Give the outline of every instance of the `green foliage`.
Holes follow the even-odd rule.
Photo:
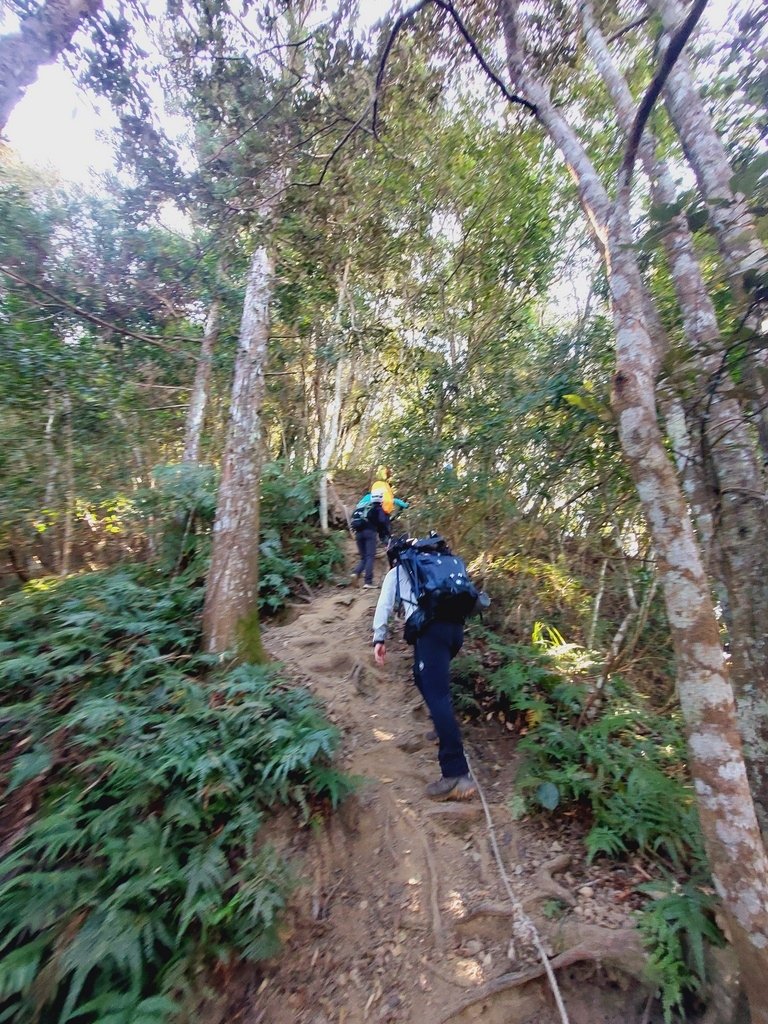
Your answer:
[[[259,608],[268,612],[278,611],[289,597],[298,578],[314,586],[328,579],[343,557],[341,543],[336,536],[323,536],[317,525],[315,476],[299,474],[281,463],[267,463],[262,470]],[[157,467],[153,470],[154,487],[141,494],[141,506],[155,541],[160,566],[167,571],[184,570],[187,575],[204,577],[210,552],[210,531],[215,517],[217,476],[211,467],[194,464],[174,464]]]
[[[310,585],[317,585],[330,577],[335,567],[343,561],[342,544],[337,536],[323,536],[317,525],[317,474],[299,475],[281,462],[266,464],[262,471],[262,541],[260,547],[260,607],[275,611],[284,603],[296,579],[300,577]]]
[[[607,683],[599,714],[593,718],[586,714],[590,661],[583,650],[564,643],[558,632],[540,624],[535,645],[508,645],[488,633],[484,638],[488,661],[494,666],[483,678],[485,699],[494,694],[505,717],[514,717],[523,736],[518,748],[526,755],[515,787],[530,809],[543,808],[550,811],[578,802],[590,807],[593,824],[585,840],[590,860],[602,853],[616,858],[631,850],[669,858],[680,867],[703,861],[700,833],[693,792],[685,770],[685,751],[680,714],[655,715],[638,695],[618,680]]]
[[[712,891],[695,878],[682,883],[670,878],[666,883],[649,883],[637,887],[653,897],[639,915],[638,924],[650,957],[649,971],[651,978],[659,985],[665,1021],[670,1022],[681,1009],[684,996],[689,992],[700,992],[706,979],[705,958],[705,944],[721,946],[725,940],[714,919],[715,901]]]
[[[250,664],[212,672],[212,659],[196,652],[202,592],[184,580],[163,578],[151,572],[125,569],[30,586],[4,604],[0,651],[8,668],[2,679],[0,733],[11,769],[4,801],[33,802],[37,815],[15,834],[0,865],[0,1020],[66,1022],[165,1022],[199,981],[202,969],[237,958],[258,959],[276,952],[278,917],[292,883],[289,868],[261,837],[273,807],[287,804],[305,824],[323,805],[336,805],[352,785],[331,764],[338,737],[306,691],[282,685],[276,673]]]

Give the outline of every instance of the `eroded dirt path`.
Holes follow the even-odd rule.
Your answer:
[[[423,798],[424,785],[439,775],[435,746],[424,737],[430,727],[411,677],[409,649],[396,632],[389,645],[386,669],[375,668],[370,644],[372,619],[378,593],[343,584],[318,596],[291,624],[267,629],[264,643],[291,675],[314,692],[343,733],[343,767],[364,779],[358,792],[322,830],[306,830],[291,837],[286,852],[302,866],[303,882],[293,901],[283,950],[235,1018],[250,1024],[358,1024],[401,1021],[416,1024],[458,1024],[478,1020],[492,1024],[556,1024],[561,1020],[546,984],[539,981],[507,987],[504,978],[536,973],[541,967],[534,948],[516,933],[481,802],[436,804]],[[532,914],[559,895],[574,908],[579,899],[571,895],[584,880],[569,874],[562,845],[551,838],[532,840],[511,818],[507,805],[514,769],[514,741],[501,736],[489,744],[487,730],[480,726],[465,728],[466,751],[490,808],[501,855],[516,895]],[[576,973],[571,979],[568,1006],[571,1024],[634,1020],[641,996],[620,993],[615,1015],[602,1004],[599,1013]],[[629,937],[621,909],[612,923],[618,946]],[[540,915],[550,953],[557,953],[551,923]],[[564,948],[584,939],[583,925],[577,939],[566,937],[563,922],[557,923]],[[594,940],[604,944],[605,928],[595,928]],[[380,580],[386,565],[380,554],[376,569]]]

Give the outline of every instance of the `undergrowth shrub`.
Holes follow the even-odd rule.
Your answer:
[[[313,586],[327,580],[343,559],[342,543],[337,535],[322,535],[317,520],[317,474],[299,475],[280,463],[267,463],[261,471],[261,501],[259,607],[269,613],[277,611],[286,603],[298,582]],[[216,505],[217,476],[211,467],[189,464],[158,466],[153,472],[155,486],[142,494],[141,502],[160,566],[165,572],[205,575],[210,554],[211,534]]]
[[[212,967],[239,959],[257,960],[276,951],[278,915],[292,884],[289,868],[262,836],[275,805],[287,805],[305,822],[342,798],[352,785],[330,763],[338,737],[306,691],[282,684],[275,672],[249,665],[214,671],[212,658],[196,652],[202,591],[181,579],[162,580],[149,570],[122,569],[33,585],[1,606],[0,654],[6,667],[0,686],[0,736],[7,783],[0,866],[0,1021],[94,1024],[147,1024],[169,1020]]]
[[[655,713],[647,700],[615,676],[605,686],[599,713],[593,718],[587,714],[588,674],[595,671],[585,650],[566,643],[556,630],[536,624],[533,644],[509,644],[493,633],[473,627],[475,638],[454,662],[457,702],[465,711],[497,719],[521,736],[517,749],[524,755],[510,806],[515,815],[580,805],[590,813],[591,825],[585,840],[589,860],[603,854],[617,860],[634,850],[658,864],[669,876],[666,895],[658,896],[659,883],[641,890],[654,896],[639,916],[639,925],[649,950],[652,976],[660,987],[666,1020],[681,1007],[685,994],[699,990],[704,978],[703,941],[717,943],[723,940],[714,919],[714,906],[692,786],[687,772],[681,714],[676,710]]]

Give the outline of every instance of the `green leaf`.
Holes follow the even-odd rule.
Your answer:
[[[560,793],[558,787],[550,782],[545,782],[538,786],[535,792],[536,798],[541,805],[550,811],[555,809],[560,804]]]
[[[50,750],[42,745],[37,745],[28,752],[17,757],[11,769],[7,793],[9,793],[31,780],[47,772],[53,763],[53,756]]]
[[[730,186],[733,191],[749,196],[755,193],[762,177],[768,172],[768,153],[761,153],[750,160],[731,177]]]

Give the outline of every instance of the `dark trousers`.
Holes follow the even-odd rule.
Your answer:
[[[451,778],[468,774],[469,770],[464,754],[460,730],[453,709],[450,691],[450,661],[459,651],[463,643],[463,625],[434,621],[427,626],[414,645],[414,680],[428,708],[439,742],[438,758],[442,775]]]
[[[373,574],[374,562],[377,545],[377,532],[373,529],[365,529],[356,533],[355,537],[360,558],[359,562],[355,570],[356,575],[364,572],[364,582],[370,584],[373,582]]]

